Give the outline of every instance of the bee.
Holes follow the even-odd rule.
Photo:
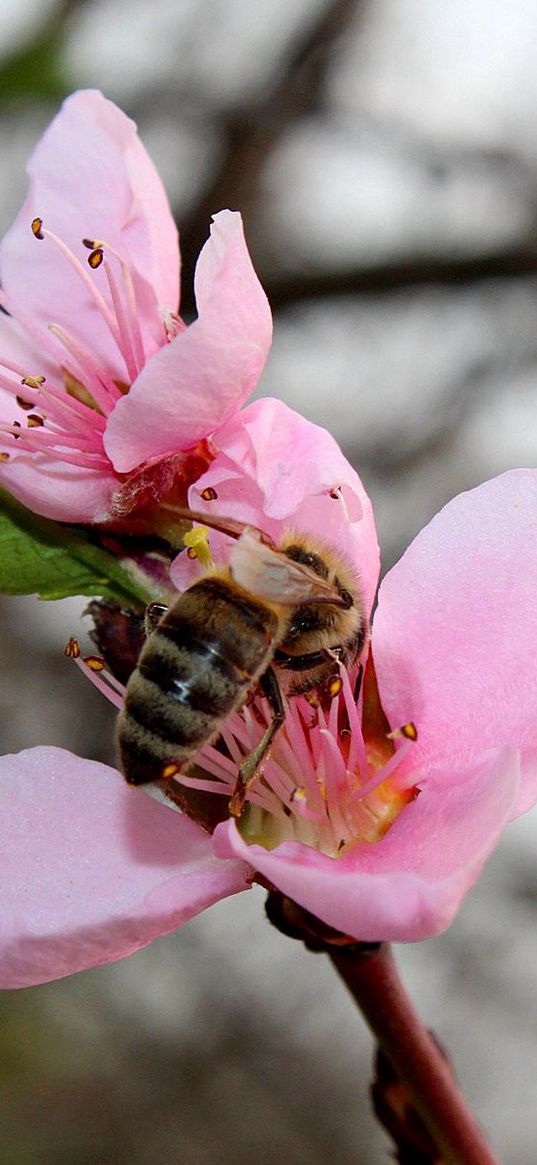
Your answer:
[[[118,721],[119,750],[124,776],[131,785],[145,784],[186,771],[198,750],[216,740],[226,719],[244,705],[253,689],[259,688],[268,701],[272,717],[259,742],[241,765],[229,807],[235,817],[241,814],[247,792],[257,776],[286,717],[282,689],[290,696],[321,690],[334,675],[335,662],[350,666],[360,657],[369,630],[358,579],[337,553],[305,536],[286,532],[278,546],[265,532],[232,519],[183,510],[183,516],[212,527],[235,538],[227,566],[211,567],[167,608],[152,603],[146,617],[148,636],[126,687],[125,702]]]

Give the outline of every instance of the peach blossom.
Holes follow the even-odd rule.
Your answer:
[[[225,210],[214,216],[210,237],[200,254],[194,278],[198,317],[188,328],[179,317],[179,254],[177,233],[161,182],[138,137],[134,123],[97,91],[80,91],[68,98],[40,141],[29,163],[29,190],[24,205],[0,246],[1,303],[9,314],[0,316],[0,450],[10,458],[0,468],[0,484],[35,512],[60,521],[104,523],[137,502],[136,479],[143,469],[154,499],[168,487],[193,448],[231,418],[255,388],[270,348],[272,325],[268,302],[251,265],[239,213]]]

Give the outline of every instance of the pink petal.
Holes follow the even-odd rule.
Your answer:
[[[83,284],[50,240],[36,241],[29,228],[36,215],[66,242],[85,266],[88,253],[81,244],[83,236],[105,241],[118,250],[132,266],[141,309],[140,318],[148,351],[154,351],[164,338],[157,308],[161,303],[175,310],[178,303],[179,269],[177,234],[160,180],[138,138],[134,123],[97,91],[79,91],[68,98],[38,144],[29,165],[30,189],[23,207],[0,247],[2,284],[9,310],[38,333],[48,347],[47,324],[57,322],[90,346],[94,358],[100,358],[108,370],[124,377],[125,371],[116,347]],[[105,275],[103,271],[94,273],[98,287],[107,298]]]
[[[511,813],[518,783],[518,759],[514,753],[506,751],[464,773],[430,773],[418,799],[406,806],[387,834],[377,844],[363,843],[337,860],[299,843],[285,843],[271,851],[243,841],[234,822],[228,821],[218,826],[213,839],[215,851],[220,858],[242,858],[285,894],[331,926],[362,941],[416,941],[441,932],[450,924],[466,891],[474,883]]]
[[[42,344],[36,342],[30,334],[23,329],[16,320],[0,312],[0,372],[3,361],[14,362],[21,366],[26,376],[45,375],[47,379],[58,385],[63,385],[63,375],[61,365],[44,350]],[[3,411],[1,419],[6,419]],[[52,343],[49,351],[53,351]]]
[[[366,607],[370,609],[376,589],[379,569],[379,551],[371,503],[358,476],[344,457],[333,438],[323,429],[306,420],[278,400],[263,398],[242,411],[214,435],[211,443],[218,453],[207,471],[191,488],[188,501],[193,508],[211,513],[221,513],[261,527],[277,541],[287,528],[309,533],[313,538],[337,548],[344,558],[354,563],[359,573]],[[172,567],[172,580],[182,590],[197,574],[196,564],[180,555]],[[211,533],[211,548],[216,561],[227,560],[230,540]],[[202,495],[209,486],[216,491],[217,501],[205,502]],[[343,502],[332,496],[334,490],[340,490]]]
[[[89,523],[106,521],[110,515],[111,500],[117,489],[117,479],[113,473],[102,470],[96,471],[71,465],[55,459],[53,455],[28,453],[16,454],[9,462],[0,465],[0,486],[4,488],[29,509],[40,515],[61,522]],[[3,449],[8,448],[7,443],[2,443]]]
[[[42,747],[0,758],[3,806],[0,824],[1,870],[0,987],[19,987],[43,982],[124,957],[161,935],[166,934],[213,903],[248,886],[245,868],[241,862],[220,863],[212,854],[210,838],[190,820],[157,803],[140,791],[129,790],[120,775],[104,765],[80,759],[60,749]]]
[[[196,273],[196,291],[199,313],[198,319],[155,355],[142,371],[128,394],[119,401],[109,421],[105,441],[106,449],[118,472],[128,471],[143,461],[193,446],[220,426],[241,406],[254,390],[266,360],[271,343],[272,325],[269,305],[252,265],[244,238],[241,217],[237,212],[223,211],[214,217],[210,238],[201,252]]]
[[[413,751],[416,765],[461,767],[486,750],[506,746],[522,749],[523,775],[519,810],[537,799],[537,665],[537,470],[514,470],[456,498],[444,508],[418,536],[381,585],[373,633],[373,648],[382,702],[392,727],[413,720],[418,729],[418,740]],[[524,766],[525,756],[534,760],[531,766]]]

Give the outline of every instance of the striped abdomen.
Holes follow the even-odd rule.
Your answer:
[[[125,704],[118,721],[121,762],[126,779],[133,784],[141,784],[160,779],[166,765],[175,764],[184,768],[197,751],[217,735],[221,723],[244,703],[252,685],[268,666],[280,635],[280,623],[274,612],[234,585],[230,579],[215,575],[201,580],[185,591],[167,612],[147,641],[127,687]]]

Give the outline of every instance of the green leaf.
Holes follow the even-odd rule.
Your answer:
[[[92,595],[110,599],[135,607],[144,607],[154,596],[144,585],[139,572],[129,569],[128,560],[124,563],[95,544],[85,530],[63,525],[33,514],[4,492],[0,490],[0,592],[16,595],[36,593],[43,599],[57,599],[75,595]]]

